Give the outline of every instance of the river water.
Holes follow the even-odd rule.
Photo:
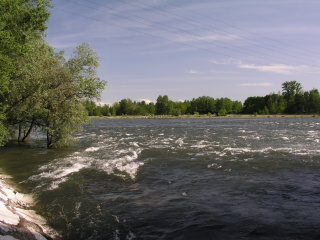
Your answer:
[[[37,200],[36,211],[46,217],[51,226],[62,234],[62,239],[320,239],[320,118],[310,118],[196,119],[98,119],[85,126],[83,131],[77,134],[77,143],[71,148],[59,150],[49,150],[45,148],[45,142],[41,134],[37,135],[32,144],[19,146],[14,144],[0,150],[0,167],[6,173],[12,176],[21,191],[35,194]]]

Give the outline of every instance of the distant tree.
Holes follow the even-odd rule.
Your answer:
[[[232,101],[228,98],[219,98],[221,99],[217,99],[216,108],[216,110],[219,115],[224,114],[231,113],[232,111],[232,104],[233,106]],[[220,114],[219,113],[220,111]]]
[[[294,97],[294,104],[292,109],[292,113],[295,113],[302,114],[306,113],[307,105],[306,99],[307,100],[306,98],[305,100],[305,95],[300,93],[301,94],[296,94]]]
[[[242,110],[242,103],[239,101],[235,101],[233,102],[232,103],[232,113],[235,113],[236,114],[241,112]]]
[[[303,86],[299,83],[295,81],[287,81],[282,84],[282,93],[286,101],[286,108],[285,112],[288,113],[292,114],[293,113],[297,113],[302,111],[301,106],[302,108],[301,102],[302,100],[300,96],[301,95],[303,94],[302,87]],[[299,106],[296,105],[298,102]],[[296,95],[299,95],[297,98]]]
[[[200,96],[202,97],[195,98],[191,100],[191,102],[186,101],[185,104],[186,108],[187,106],[186,112],[193,114],[195,112],[202,114],[212,113],[216,111],[216,102],[213,98],[206,96]]]
[[[265,99],[265,97],[259,97],[255,96],[257,97],[248,97],[245,101],[243,107],[243,113],[251,114],[255,113],[259,113],[263,111],[265,106],[266,106]]]
[[[116,116],[117,114],[117,108],[118,104],[113,104],[110,108],[110,112],[111,116]]]
[[[133,103],[131,99],[122,99],[119,103],[119,115],[132,115],[134,111],[133,110]]]
[[[295,81],[287,81],[282,84],[282,90],[283,94],[286,99],[289,99],[293,97],[297,94],[302,94],[302,87],[301,83],[299,83]]]
[[[108,105],[106,104],[101,107],[101,112],[103,116],[110,116],[111,114],[110,113],[110,109]]]
[[[93,102],[95,101],[89,100],[85,100],[87,101],[83,101],[83,104],[88,113],[88,116],[95,116],[95,110],[97,107],[95,103]]]
[[[305,98],[307,99],[307,112],[310,113],[320,113],[320,95],[318,90],[317,89],[313,89],[309,92],[306,92]]]
[[[153,115],[156,113],[156,108],[154,103],[152,102],[148,104],[147,107],[148,114]]]
[[[283,96],[279,94],[274,93],[265,96],[265,102],[267,109],[268,107],[268,112],[271,114],[280,114],[285,112],[286,106],[286,101]]]
[[[156,114],[159,115],[169,115],[170,113],[170,109],[171,111],[170,107],[171,107],[169,103],[169,99],[167,95],[161,96],[162,95],[158,96],[157,101],[155,106],[156,110]]]

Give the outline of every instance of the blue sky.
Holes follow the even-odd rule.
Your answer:
[[[67,58],[77,45],[87,41],[100,57],[99,77],[106,80],[108,84],[102,95],[101,102],[110,103],[126,98],[134,100],[148,99],[154,101],[160,95],[167,94],[171,100],[185,100],[205,95],[216,98],[223,97],[243,101],[249,96],[261,96],[281,90],[281,84],[285,81],[296,80],[302,84],[305,90],[320,89],[320,1],[314,0],[164,0],[52,0],[53,7],[48,25],[47,42],[58,50],[65,50]]]

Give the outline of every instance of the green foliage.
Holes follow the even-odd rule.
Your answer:
[[[209,112],[216,112],[216,101],[212,98],[207,96],[202,96],[192,100],[190,104],[190,111],[191,113],[198,112],[201,114],[206,114]]]
[[[156,105],[155,106],[156,110],[156,114],[159,115],[169,115],[172,107],[169,103],[169,100],[167,95],[162,96],[160,95],[157,99]]]
[[[242,103],[239,101],[234,101],[232,104],[232,113],[235,113],[236,114],[241,112],[242,110]]]
[[[33,53],[30,50],[30,39],[35,38],[40,38],[46,28],[46,22],[49,16],[49,12],[47,8],[49,7],[49,1],[43,0],[1,0],[0,3],[0,146],[3,145],[8,138],[8,128],[6,125],[7,120],[6,115],[7,108],[8,106],[6,100],[11,91],[10,84],[16,76],[16,71],[19,62],[23,61],[29,55]]]
[[[89,102],[89,99],[98,98],[104,82],[95,76],[96,73],[97,59],[94,54],[90,49],[76,48],[80,51],[86,51],[88,54],[83,54],[76,51],[74,56],[67,62],[64,61],[62,56],[56,53],[41,39],[33,39],[30,43],[30,48],[33,53],[22,59],[18,63],[14,78],[10,82],[10,92],[5,99],[8,106],[6,111],[7,117],[6,123],[9,128],[19,128],[19,140],[26,140],[33,127],[39,127],[47,133],[47,141],[48,147],[53,148],[66,146],[72,142],[72,133],[81,129],[82,123],[86,121],[87,117],[87,112],[83,106],[82,101],[86,99],[85,103],[92,108],[96,105]],[[21,138],[21,130],[26,129],[24,136]],[[89,57],[89,61],[86,61],[85,57]],[[91,114],[98,115],[97,111]],[[81,45],[87,48],[87,45]]]
[[[226,116],[227,114],[227,110],[225,108],[221,108],[218,113],[218,116]]]
[[[301,84],[295,81],[290,81],[282,83],[282,94],[278,93],[278,94],[273,93],[265,96],[266,97],[250,97],[245,100],[243,110],[244,113],[252,113],[256,112],[260,114],[281,114],[285,113],[292,114],[309,114],[320,113],[320,95],[318,89],[312,89],[310,92],[306,91],[304,92]]]
[[[301,83],[299,83],[295,81],[287,81],[282,84],[282,92],[284,96],[287,100],[293,97],[298,94],[302,94],[302,87]]]
[[[243,113],[251,114],[256,112],[258,113],[263,111],[265,105],[266,105],[264,97],[249,97],[245,100],[243,108]]]

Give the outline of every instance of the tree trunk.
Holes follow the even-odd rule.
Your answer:
[[[22,140],[22,127],[20,123],[19,125],[19,129],[18,138],[18,142],[21,142]]]
[[[47,132],[47,148],[51,148],[52,146],[52,135],[48,133],[50,132],[48,130]]]
[[[22,142],[27,142],[29,139],[34,125],[34,121],[32,121],[30,126],[25,136],[23,137]]]

